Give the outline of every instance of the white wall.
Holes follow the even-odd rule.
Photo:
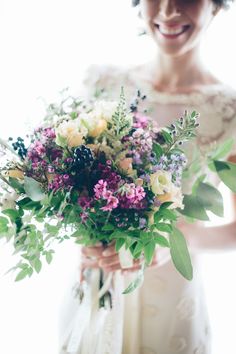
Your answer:
[[[154,47],[146,37],[138,38],[136,27],[138,23],[135,11],[130,8],[128,0],[101,0],[97,1],[75,0],[0,0],[0,136],[21,135],[25,129],[25,122],[34,122],[39,119],[43,109],[36,97],[42,96],[49,101],[57,96],[57,92],[68,85],[77,92],[85,67],[92,63],[107,63],[111,62],[119,64],[133,63],[148,59]],[[4,272],[14,263],[11,253],[11,247],[0,242],[0,352],[6,354],[57,354],[57,327],[59,306],[63,298],[63,293],[68,284],[76,263],[77,251],[72,243],[64,244],[59,247],[53,263],[50,267],[46,266],[40,275],[20,283],[14,283],[12,276],[3,276]],[[203,260],[207,297],[213,326],[214,344],[213,354],[232,354],[236,352],[234,333],[236,313],[235,300],[236,296],[235,273],[235,254],[210,255]],[[236,61],[235,41],[236,27],[236,7],[230,11],[218,16],[208,33],[203,48],[203,56],[214,72],[223,80],[236,87],[235,65]]]

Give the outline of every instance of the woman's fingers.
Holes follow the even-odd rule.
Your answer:
[[[97,257],[97,258],[101,257],[104,250],[104,247],[102,246],[95,246],[91,247],[82,247],[81,251],[82,255],[86,256],[87,257]]]
[[[99,260],[99,264],[101,268],[113,266],[113,265],[118,264],[120,265],[119,257],[118,254],[113,254],[113,255],[105,257],[100,258]]]
[[[106,247],[103,251],[102,256],[105,257],[109,257],[118,253],[116,252],[115,248],[115,245],[114,243]]]

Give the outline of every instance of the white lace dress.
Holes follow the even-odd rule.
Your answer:
[[[184,279],[176,270],[170,260],[160,266],[152,268],[146,270],[144,283],[141,289],[129,295],[123,296],[124,302],[124,311],[117,313],[117,320],[123,327],[123,335],[122,354],[210,354],[210,331],[201,280],[200,268],[198,264],[198,254],[192,254],[192,258],[194,270],[194,279],[190,282]],[[168,94],[155,91],[149,83],[140,79],[138,69],[123,69],[111,67],[100,68],[94,67],[89,70],[89,74],[85,82],[85,86],[89,95],[93,94],[96,89],[104,89],[108,91],[109,95],[117,99],[121,86],[124,86],[126,97],[133,97],[137,89],[147,96],[145,107],[150,108],[152,118],[158,121],[160,127],[169,123],[182,115],[185,109],[200,111],[200,125],[197,143],[204,149],[216,142],[224,141],[229,136],[236,136],[236,92],[224,85],[215,85],[208,87],[202,92],[197,92],[189,94]],[[115,352],[106,348],[105,354],[119,354],[119,349]],[[129,284],[130,278],[126,275],[125,283]],[[62,353],[67,353],[66,348]]]

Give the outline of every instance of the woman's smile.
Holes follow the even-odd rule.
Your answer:
[[[158,32],[158,34],[167,39],[175,39],[183,34],[189,30],[190,26],[191,25],[177,24],[167,24],[169,25],[162,23],[154,23],[154,25],[156,29]]]

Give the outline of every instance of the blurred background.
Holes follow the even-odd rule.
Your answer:
[[[68,86],[72,92],[79,93],[85,69],[92,64],[111,64],[124,65],[142,62],[151,58],[154,49],[151,40],[144,36],[138,36],[142,24],[137,15],[137,10],[131,8],[129,0],[101,0],[97,1],[69,0],[0,0],[0,136],[5,138],[11,135],[24,135],[27,125],[36,123],[42,116],[44,106],[40,97],[49,102],[57,98],[59,91]],[[11,257],[12,249],[1,240],[0,245],[0,353],[7,354],[57,354],[59,310],[67,287],[76,271],[78,252],[76,246],[69,242],[57,247],[57,251],[51,266],[45,265],[41,273],[28,280],[14,284],[14,275],[3,275],[16,261]],[[235,280],[236,252],[203,255],[203,269],[205,288],[213,333],[213,354],[236,354],[235,332],[236,318],[236,284]],[[215,75],[236,89],[236,76],[235,72],[236,54],[234,47],[236,31],[236,9],[234,5],[229,11],[219,14],[206,35],[202,48],[202,56]],[[230,204],[226,210],[227,217],[230,218]]]

